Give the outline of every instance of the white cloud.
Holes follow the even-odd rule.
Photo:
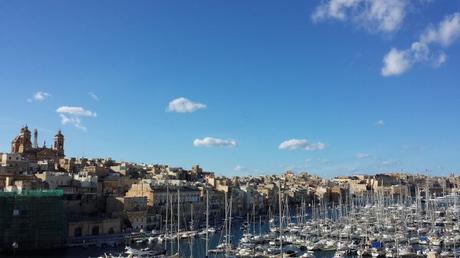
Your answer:
[[[169,112],[188,113],[196,111],[200,109],[206,109],[207,107],[205,104],[194,102],[188,99],[183,97],[179,97],[171,101],[168,106],[167,109],[168,113]]]
[[[430,64],[434,67],[438,67],[444,63],[447,59],[447,55],[442,51],[434,52],[430,50],[430,44],[436,43],[443,47],[447,47],[460,37],[460,13],[455,13],[455,14],[447,16],[438,24],[437,28],[430,26],[420,37],[419,41],[412,43],[411,47],[404,50],[400,50],[393,48],[383,57],[383,66],[381,70],[382,76],[394,76],[402,74],[408,71],[413,65],[421,63],[426,63]]]
[[[241,172],[241,171],[245,170],[245,168],[239,165],[238,165],[236,166],[235,166],[233,170],[237,172]]]
[[[35,93],[33,97],[34,99],[34,100],[38,101],[42,101],[49,97],[50,95],[49,93],[41,91],[39,91]]]
[[[391,32],[399,29],[405,17],[406,12],[405,8],[407,7],[408,2],[404,0],[373,0],[369,9],[366,13],[366,19],[370,21],[376,25],[379,31],[387,32]]]
[[[37,102],[41,102],[45,100],[46,99],[52,95],[48,93],[43,91],[39,91],[35,93],[34,93],[32,97],[27,99],[27,102],[31,103],[35,101]]]
[[[88,131],[86,127],[82,125],[81,117],[96,117],[96,113],[93,112],[89,110],[85,110],[85,109],[81,107],[65,106],[61,106],[55,111],[60,114],[59,115],[61,119],[61,124],[66,125],[70,124],[75,126],[75,127],[84,131]]]
[[[85,110],[85,109],[81,107],[69,106],[60,106],[56,111],[56,112],[64,114],[74,115],[77,116],[96,117],[96,113],[93,112],[89,110]]]
[[[447,59],[447,55],[443,52],[441,51],[439,55],[437,57],[435,61],[434,59],[434,66],[437,67],[441,66]]]
[[[326,148],[325,144],[321,142],[315,143],[310,143],[308,140],[304,139],[290,139],[282,142],[278,147],[279,149],[286,150],[305,149],[303,150],[311,151],[322,150]]]
[[[384,160],[382,161],[378,164],[377,165],[381,167],[389,167],[400,166],[402,162],[399,160]]]
[[[358,153],[354,155],[356,156],[355,157],[358,159],[365,159],[370,157],[373,156],[367,153]]]
[[[81,119],[78,117],[71,117],[64,114],[59,114],[61,118],[61,123],[64,125],[71,124],[75,126],[75,127],[84,131],[87,131],[87,128],[81,124]]]
[[[98,101],[99,101],[99,97],[93,92],[89,92],[88,94],[93,100]]]
[[[378,120],[374,125],[378,127],[382,127],[385,126],[385,122],[382,120]]]
[[[193,141],[193,145],[197,147],[236,147],[237,145],[236,141],[231,139],[222,139],[210,137],[206,137],[201,139],[196,139]]]
[[[315,10],[311,17],[314,22],[318,22],[328,19],[333,19],[341,21],[352,21],[355,25],[365,28],[371,32],[380,31],[378,32],[390,33],[399,29],[403,23],[406,15],[406,10],[409,4],[409,0],[328,0],[321,3]]]
[[[362,0],[330,0],[325,2],[324,2],[316,8],[315,12],[312,15],[312,19],[315,21],[319,21],[328,18],[334,18],[340,20],[345,20],[347,17],[347,13],[348,9],[356,7]]]
[[[420,38],[420,41],[426,43],[426,44],[435,43],[439,44],[444,47],[447,47],[460,37],[460,13],[455,13],[445,17],[444,20],[439,23],[437,27],[433,27],[432,25],[424,32]]]
[[[414,64],[419,63],[431,62],[434,65],[440,65],[445,61],[446,57],[444,53],[439,54],[431,53],[429,47],[425,43],[419,42],[414,42],[409,49],[403,50],[391,49],[389,53],[384,57],[383,61],[384,65],[380,73],[384,76],[393,76],[402,74],[409,70]]]
[[[394,48],[393,48],[385,56],[383,60],[384,64],[384,66],[381,71],[382,76],[389,76],[401,74],[405,72],[409,69],[411,65],[410,60],[409,60],[405,51],[400,51]]]

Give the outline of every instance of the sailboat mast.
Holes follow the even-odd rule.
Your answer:
[[[165,218],[166,216],[165,223],[165,233],[164,235],[166,239],[168,236],[168,209],[169,195],[169,191],[168,180],[166,184],[167,189],[166,198],[166,204],[165,211],[166,215]],[[165,250],[167,246],[167,241],[165,241]]]
[[[263,235],[262,234],[262,218],[260,214],[259,216],[259,236]]]
[[[193,240],[191,236],[190,237],[189,241],[190,249],[190,258],[193,258]],[[190,230],[192,231],[194,230],[193,221],[193,205],[192,203],[190,204],[191,208],[191,219]]]
[[[169,199],[170,204],[170,208],[171,220],[170,227],[171,239],[173,235],[173,230],[174,222],[173,224],[174,219],[173,200],[173,196],[170,196],[170,201]],[[171,243],[171,251],[173,248],[173,241],[169,242]]]
[[[194,226],[193,211],[193,205],[191,202],[190,206],[191,210],[191,219],[190,230],[194,230]]]
[[[224,193],[225,203],[225,218],[224,222],[225,234],[225,250],[227,254],[228,242],[228,209],[227,196],[227,192]]]
[[[281,182],[279,182],[279,192],[278,190],[279,198],[279,221],[280,239],[280,247],[281,257],[283,257],[283,247],[282,230],[283,232],[282,225],[282,204],[281,187]]]
[[[231,234],[232,216],[232,203],[233,203],[232,199],[232,195],[230,192],[230,198],[229,211],[229,215],[228,230],[228,234],[227,238],[228,240],[228,244],[226,248],[227,252],[227,257],[230,255],[228,255],[230,244],[231,246]]]
[[[180,221],[180,190],[178,187],[177,194],[177,251],[178,249],[177,253],[180,254]]]
[[[209,236],[209,196],[208,189],[206,186],[206,257],[208,257],[208,252]]]
[[[253,233],[255,236],[256,232],[256,228],[255,221],[256,223],[255,212],[255,202],[253,202],[253,208],[252,206],[253,210],[253,223],[252,221],[253,227]]]

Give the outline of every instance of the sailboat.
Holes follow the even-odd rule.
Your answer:
[[[168,238],[169,237],[168,232],[168,215],[169,207],[168,209],[169,199],[169,183],[167,179],[166,184],[166,194],[165,219],[164,234],[157,237],[157,241],[161,243],[161,242],[165,241],[165,249],[167,248],[167,244],[166,241]]]
[[[171,258],[179,258],[180,256],[180,189],[178,186],[177,193],[177,235],[176,233],[177,241],[177,252],[174,254],[167,257]],[[172,223],[171,225],[171,232],[172,230]],[[172,204],[171,206],[171,211],[172,209]]]
[[[225,254],[226,257],[228,257],[232,251],[231,244],[231,222],[232,218],[231,214],[232,208],[232,195],[230,198],[230,204],[229,206],[228,201],[227,192],[225,192],[225,218],[223,227],[224,229],[223,234],[224,232],[224,234],[221,240],[221,243],[214,249],[209,250],[209,253],[218,254]]]

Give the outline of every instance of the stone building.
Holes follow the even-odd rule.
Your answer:
[[[129,221],[130,221],[131,227],[132,229],[137,230],[143,229],[147,228],[147,198],[143,196],[139,197],[125,197],[123,198],[124,204],[124,210]]]
[[[34,169],[32,168],[30,163],[29,160],[23,157],[19,154],[13,153],[0,153],[0,175],[11,175],[28,174],[32,173]]]
[[[46,172],[38,173],[34,174],[34,176],[38,178],[44,182],[48,185],[48,189],[56,189],[61,186],[68,186],[71,184],[72,180],[72,176],[69,174],[65,172],[58,172],[44,171]]]
[[[150,180],[144,180],[138,183],[132,184],[130,190],[125,194],[125,198],[134,197],[145,197],[147,209],[148,211],[147,228],[158,228],[162,226],[162,222],[166,217],[166,208],[168,208],[169,216],[171,216],[171,209],[173,210],[172,214],[176,222],[177,220],[177,209],[179,205],[182,220],[189,221],[193,208],[195,214],[202,213],[203,207],[200,188],[190,184],[182,185],[171,185],[167,186],[162,184],[160,185],[155,184]]]
[[[38,132],[36,128],[34,131],[34,142],[32,143],[31,133],[27,126],[21,128],[20,132],[13,140],[11,144],[11,152],[20,154],[24,157],[31,161],[35,162],[39,160],[54,160],[58,164],[59,159],[64,157],[64,136],[59,129],[58,133],[54,136],[54,145],[51,147],[46,147],[46,143],[45,141],[42,147],[38,147]]]
[[[76,221],[72,221],[72,220],[68,222],[68,236],[71,241],[73,237],[74,238],[85,237],[91,236],[106,235],[117,234],[121,232],[121,223],[120,218],[115,218],[93,217],[86,217],[88,218],[83,218]]]

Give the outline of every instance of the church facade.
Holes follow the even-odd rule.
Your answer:
[[[11,147],[11,152],[20,154],[31,161],[48,160],[53,160],[57,162],[59,159],[64,157],[64,136],[59,129],[58,133],[54,137],[54,145],[50,147],[47,147],[45,142],[42,147],[38,147],[38,132],[36,128],[34,131],[34,140],[32,144],[31,132],[26,125],[25,127],[21,128],[20,133],[16,136],[12,142]]]

